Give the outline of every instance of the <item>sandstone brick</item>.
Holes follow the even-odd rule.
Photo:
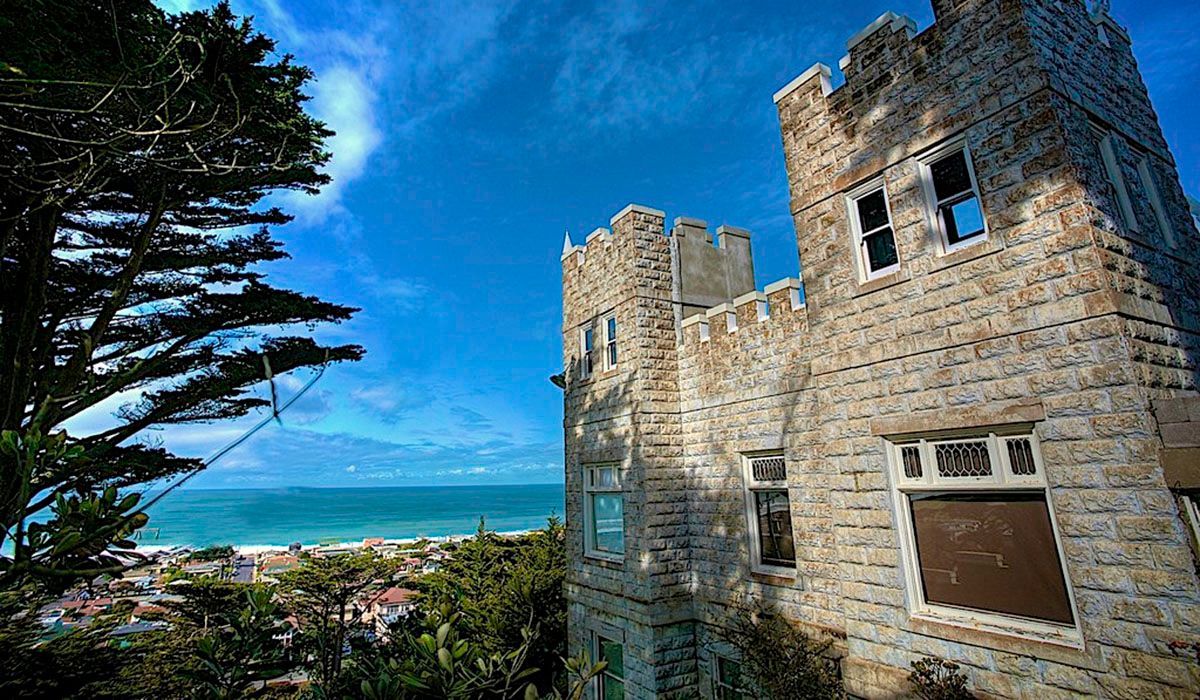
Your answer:
[[[800,623],[829,627],[841,638],[849,690],[869,698],[905,694],[908,664],[921,653],[962,661],[977,691],[1001,697],[1193,697],[1200,681],[1177,666],[1167,643],[1173,638],[1200,638],[1200,594],[1182,521],[1163,475],[1162,445],[1191,442],[1200,401],[1173,402],[1195,391],[1200,355],[1200,267],[1187,262],[1198,245],[1176,174],[1123,35],[1113,30],[1105,47],[1083,3],[934,0],[934,29],[910,36],[903,20],[882,23],[850,48],[845,85],[826,94],[820,75],[793,87],[777,101],[805,301],[791,283],[768,293],[769,316],[760,320],[757,301],[737,306],[737,331],[727,332],[719,313],[702,342],[699,324],[680,325],[673,249],[660,213],[634,207],[612,222],[613,231],[563,258],[563,360],[568,378],[564,406],[571,651],[577,651],[600,624],[625,638],[630,697],[710,697],[708,645],[738,606],[765,601]],[[956,625],[926,635],[909,612],[908,581],[886,443],[897,436],[1029,426],[1037,435],[1085,644],[1082,652]],[[929,223],[920,155],[961,135],[969,146],[989,231],[978,244],[947,253]],[[742,454],[783,450],[797,560],[795,576],[768,576],[751,569]],[[1180,243],[1174,254],[1126,229],[1110,197],[1087,114],[1107,124],[1129,173],[1145,155]],[[582,463],[617,460],[625,467],[625,562],[599,562],[583,557]],[[846,191],[879,176],[885,183],[901,270],[893,279],[860,283],[845,198]],[[619,369],[578,382],[578,328],[614,308],[623,330]],[[1144,195],[1130,192],[1139,222],[1157,222]]]

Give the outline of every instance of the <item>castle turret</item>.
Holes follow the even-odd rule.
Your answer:
[[[912,662],[933,655],[960,664],[973,690],[989,696],[1195,697],[1200,675],[1174,648],[1200,642],[1196,541],[1200,531],[1200,241],[1125,31],[1102,2],[1090,9],[1080,0],[934,0],[935,23],[921,32],[908,17],[887,12],[848,40],[837,81],[830,67],[817,63],[775,94],[802,276],[754,290],[748,235],[720,228],[716,247],[703,222],[679,217],[667,237],[662,212],[632,206],[564,256],[564,348],[572,653],[589,647],[615,661],[621,675],[600,682],[631,697],[713,697],[748,691],[735,677],[739,650],[728,642],[730,622],[749,607],[765,606],[830,645],[850,694],[871,699],[905,696]],[[610,368],[601,353],[610,319],[616,321],[618,361]]]

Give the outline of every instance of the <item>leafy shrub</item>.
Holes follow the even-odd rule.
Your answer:
[[[798,698],[817,700],[841,700],[845,695],[836,660],[828,655],[833,640],[814,640],[793,623],[772,610],[741,611],[725,635],[725,641],[737,650],[740,658],[742,677],[753,690],[754,696],[767,700],[794,700]]]
[[[932,657],[928,657],[912,663],[913,671],[909,674],[909,679],[915,687],[917,696],[925,700],[969,700],[974,697],[967,687],[967,679],[959,670],[960,666],[950,661]]]

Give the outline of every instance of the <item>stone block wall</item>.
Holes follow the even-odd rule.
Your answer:
[[[678,417],[677,327],[672,295],[672,261],[662,212],[632,204],[611,219],[611,231],[601,229],[584,244],[563,251],[564,302],[563,355],[567,386],[564,413],[569,559],[567,592],[570,608],[570,634],[573,650],[585,649],[594,633],[626,642],[627,682],[633,697],[651,696],[674,687],[694,685],[694,652],[663,666],[660,649],[679,646],[679,635],[690,636],[690,550],[685,518],[687,497],[678,460],[682,440]],[[584,551],[583,465],[615,462],[621,466],[624,492],[625,554],[618,562],[589,556]],[[618,328],[618,361],[616,369],[605,371],[602,363],[603,333],[597,324],[597,361],[590,379],[580,376],[579,327],[615,312]],[[683,648],[695,650],[690,640]]]
[[[918,34],[912,21],[889,13],[852,39],[841,65],[847,82],[833,91],[827,67],[808,71],[776,95],[803,282],[786,281],[682,320],[671,296],[673,269],[660,215],[641,209],[564,258],[564,366],[569,367],[565,420],[573,645],[583,644],[586,625],[610,625],[624,635],[635,697],[710,696],[713,650],[738,607],[765,601],[816,633],[833,635],[849,691],[872,699],[905,695],[909,663],[929,654],[960,662],[977,691],[997,697],[1195,697],[1200,671],[1170,649],[1171,641],[1200,641],[1200,589],[1188,533],[1172,488],[1185,488],[1170,467],[1191,435],[1200,348],[1199,240],[1123,31],[1106,14],[1090,15],[1080,0],[935,0],[936,23]],[[1037,435],[1083,644],[912,616],[885,445],[892,435],[1030,425]],[[797,558],[796,575],[762,574],[750,566],[743,455],[766,451],[784,453]],[[919,156],[960,137],[968,147],[988,228],[984,241],[946,254],[931,227]],[[622,565],[582,558],[579,464],[614,459],[630,465],[626,504],[627,557]],[[900,263],[897,272],[863,283],[857,271],[846,192],[879,176],[885,183]],[[571,383],[577,323],[616,305],[635,361],[616,376]],[[1162,197],[1159,213],[1144,193],[1131,192],[1141,231],[1124,226],[1089,125],[1098,121],[1124,140],[1130,170],[1144,162]],[[1161,212],[1168,221],[1173,241],[1155,237]]]

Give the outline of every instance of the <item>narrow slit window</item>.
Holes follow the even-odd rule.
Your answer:
[[[616,367],[618,363],[618,358],[617,337],[618,329],[617,320],[615,315],[611,315],[606,318],[604,323],[605,341],[605,369],[612,369]]]
[[[591,325],[581,330],[580,341],[580,354],[581,358],[580,369],[581,378],[586,379],[590,377],[593,373],[594,353],[594,332]]]
[[[1175,236],[1155,181],[1148,157],[1144,156],[1139,160],[1137,169],[1144,193],[1149,204],[1163,242],[1170,247],[1174,247],[1176,243]]]
[[[1118,208],[1121,220],[1129,231],[1139,232],[1139,227],[1116,147],[1116,138],[1113,134],[1094,124],[1092,127],[1108,184],[1110,193]]]

